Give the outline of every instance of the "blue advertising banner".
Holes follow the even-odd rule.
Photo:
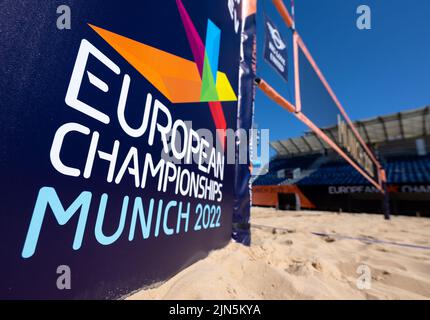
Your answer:
[[[265,15],[264,21],[265,27],[265,35],[264,58],[267,63],[273,67],[286,82],[288,82],[288,70],[287,43],[280,33],[279,30],[273,22]]]
[[[222,247],[231,240],[233,209],[237,203],[235,185],[241,184],[234,178],[238,166],[248,169],[248,164],[227,163],[224,131],[238,127],[240,40],[240,19],[232,14],[231,1],[164,0],[160,1],[111,1],[101,0],[81,1],[53,0],[25,2],[6,0],[0,3],[0,98],[1,108],[0,163],[2,200],[0,206],[0,299],[20,298],[33,299],[117,298],[143,287],[166,279],[206,255],[210,250]],[[240,1],[234,1],[234,10],[241,10]],[[246,124],[250,126],[251,113],[247,112]]]

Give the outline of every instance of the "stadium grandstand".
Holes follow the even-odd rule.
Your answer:
[[[308,131],[303,136],[286,140],[272,142],[271,146],[277,153],[271,160],[266,175],[253,177],[253,206],[271,206],[283,209],[310,209],[334,211],[382,213],[382,194],[360,174],[342,159],[314,133]],[[365,141],[373,150],[386,172],[391,211],[392,214],[430,216],[430,106],[356,122],[354,124]],[[337,143],[338,127],[334,126],[322,130]]]

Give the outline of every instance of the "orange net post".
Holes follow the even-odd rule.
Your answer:
[[[289,28],[293,28],[294,24],[294,22],[290,14],[284,4],[282,0],[273,0],[273,2],[275,6],[279,12],[281,16]]]
[[[292,113],[296,112],[295,111],[295,107],[290,102],[285,99],[279,94],[268,84],[263,80],[259,78],[258,77],[255,81],[259,88],[270,98],[279,105],[288,111]]]

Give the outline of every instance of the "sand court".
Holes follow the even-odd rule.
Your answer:
[[[405,217],[393,217],[392,221],[386,221],[379,215],[294,211],[279,211],[267,208],[252,208],[252,244],[250,248],[231,242],[226,248],[213,252],[205,259],[184,270],[168,281],[152,289],[140,291],[130,296],[129,299],[430,299],[430,250],[426,249],[430,244],[430,220],[425,218]],[[370,289],[359,289],[363,279],[370,283]],[[370,274],[365,274],[362,270],[370,270]],[[313,233],[327,234],[322,236]]]

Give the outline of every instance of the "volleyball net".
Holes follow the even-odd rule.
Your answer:
[[[257,50],[257,76],[256,83],[261,92],[268,98],[286,110],[316,135],[325,148],[331,148],[336,152],[375,187],[384,193],[384,187],[386,180],[383,168],[350,119],[344,108],[302,39],[296,27],[294,16],[294,1],[287,5],[281,0],[263,1],[258,5],[258,9],[264,11],[259,16],[257,38],[261,37],[263,26],[265,30],[264,43],[261,38]],[[332,126],[337,126],[337,132],[326,130]],[[262,101],[257,95],[256,104]]]

